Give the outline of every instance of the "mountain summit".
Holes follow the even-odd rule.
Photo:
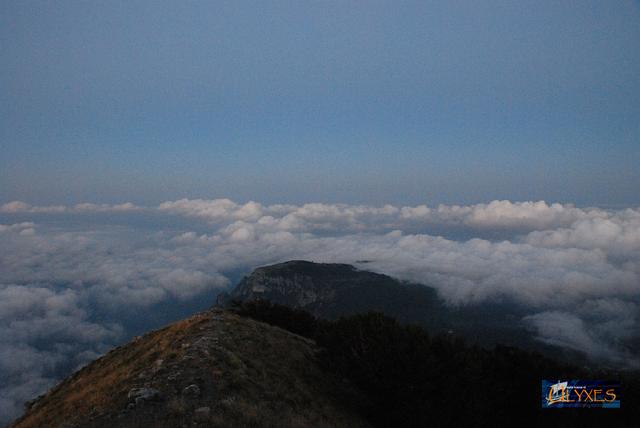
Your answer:
[[[306,311],[319,318],[332,319],[372,311],[381,312],[404,323],[418,324],[432,333],[453,334],[484,345],[503,343],[527,347],[540,347],[531,340],[520,320],[524,314],[519,306],[511,302],[487,302],[479,305],[453,306],[447,304],[439,297],[435,288],[426,285],[397,280],[389,276],[360,269],[348,264],[328,263],[317,263],[300,260],[295,260],[257,268],[249,275],[243,278],[232,291],[218,295],[217,306],[228,307],[235,303],[257,300],[264,300]]]
[[[314,342],[284,330],[215,308],[149,333],[113,350],[80,370],[42,396],[28,404],[25,414],[12,424],[11,428],[122,428],[242,427],[302,427],[369,426],[359,415],[358,404],[363,399],[348,383],[329,374],[319,366],[316,356],[319,349]]]
[[[255,269],[252,274],[242,279],[230,293],[219,295],[218,304],[225,305],[235,301],[268,300],[272,302],[307,311],[320,318],[334,319],[341,316],[370,311],[379,311],[406,320],[420,320],[431,324],[436,321],[432,316],[435,309],[441,305],[434,289],[427,287],[400,282],[388,276],[358,269],[348,264],[320,263],[299,260],[295,260]]]
[[[446,324],[441,317],[442,303],[434,288],[400,281],[385,275],[358,269],[351,265],[332,263],[317,263],[299,260],[295,260],[255,269],[252,274],[242,279],[229,294],[221,294],[218,299],[218,305],[227,305],[234,301],[268,300],[272,302],[307,311],[320,318],[333,319],[343,316],[370,311],[382,312],[403,321],[418,322],[432,328],[444,328]]]

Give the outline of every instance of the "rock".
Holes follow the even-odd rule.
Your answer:
[[[162,371],[165,368],[163,364],[164,364],[164,360],[163,359],[159,359],[155,361],[153,367],[152,365],[151,371],[154,375],[155,374]]]
[[[217,294],[215,306],[216,306],[220,308],[226,307],[230,305],[230,294],[226,292],[224,292]]]
[[[25,411],[29,411],[30,409],[35,408],[36,404],[37,404],[37,400],[33,399],[35,400],[30,400],[25,402],[24,405],[24,409]]]
[[[194,414],[194,418],[201,421],[206,420],[209,418],[211,412],[210,411],[210,407],[200,407],[195,410]]]
[[[45,394],[41,394],[35,398],[26,402],[25,403],[24,405],[25,411],[36,409],[39,404],[41,404],[41,400],[44,398]]]
[[[201,391],[199,386],[195,384],[191,384],[183,389],[182,394],[182,395],[195,398],[200,396]]]
[[[159,390],[152,388],[145,387],[141,388],[133,388],[129,391],[127,396],[130,401],[134,401],[138,405],[145,401],[153,401],[158,400],[162,398],[162,394]]]

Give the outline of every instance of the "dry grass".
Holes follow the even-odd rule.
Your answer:
[[[29,412],[12,426],[16,428],[31,428],[56,427],[69,419],[69,415],[74,415],[74,419],[81,420],[92,413],[102,413],[122,409],[126,404],[128,391],[136,385],[136,378],[144,368],[149,367],[158,359],[179,359],[184,352],[178,345],[185,332],[202,322],[204,318],[196,316],[176,323],[148,334],[137,340],[109,352],[105,355],[77,372],[47,393],[37,404],[35,411]]]
[[[57,428],[64,422],[80,422],[80,426],[93,428],[120,427],[144,427],[173,428],[194,423],[209,427],[311,427],[364,426],[353,403],[357,393],[321,370],[315,359],[317,348],[313,342],[281,329],[228,313],[222,319],[219,311],[213,320],[213,313],[201,314],[150,333],[139,339],[112,351],[75,374],[50,391],[35,407],[14,424],[12,428]],[[137,408],[114,420],[127,406],[129,389],[145,384],[163,391],[164,400],[152,406]],[[191,398],[181,396],[182,388],[196,382],[202,390],[201,397]],[[209,421],[196,421],[193,410],[204,406],[211,408]],[[179,380],[168,382],[170,373],[180,372]]]

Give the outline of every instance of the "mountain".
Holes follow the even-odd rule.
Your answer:
[[[542,346],[535,343],[521,321],[526,312],[514,302],[495,302],[456,307],[445,304],[434,288],[424,285],[400,281],[385,275],[358,269],[348,264],[320,263],[298,260],[258,268],[241,280],[233,290],[218,297],[218,306],[227,307],[234,303],[261,299],[307,311],[319,318],[332,319],[369,311],[378,311],[405,323],[419,324],[432,333],[450,334],[463,337],[471,342],[489,345],[500,343],[530,348]]]
[[[149,333],[113,350],[75,373],[44,395],[29,403],[24,415],[12,424],[11,428],[71,428],[144,427],[173,428],[198,426],[215,427],[304,427],[367,427],[367,422],[360,416],[359,405],[365,400],[349,383],[323,370],[318,363],[317,355],[319,348],[310,340],[281,329],[215,308]]]
[[[370,310],[378,309],[416,317],[428,310],[420,320],[442,328],[462,325],[466,319],[457,316],[487,313],[498,310],[482,308],[469,311],[448,308],[431,288],[397,281],[392,278],[341,264],[322,264],[294,261],[258,269],[242,280],[230,294],[219,298],[219,306],[149,333],[111,351],[68,377],[48,392],[27,404],[24,415],[12,424],[11,428],[90,428],[283,427],[379,427],[400,426],[409,428],[462,426],[487,427],[518,425],[532,426],[635,427],[640,419],[640,408],[634,405],[640,395],[640,374],[593,370],[553,360],[535,352],[499,345],[488,348],[465,342],[455,334],[438,334]],[[612,379],[624,385],[621,409],[566,409],[562,411],[541,409],[540,379]],[[278,299],[287,305],[271,302]]]
[[[435,290],[425,287],[402,283],[388,276],[366,271],[359,270],[348,264],[328,264],[303,261],[289,261],[287,262],[255,269],[250,275],[242,279],[229,295],[221,295],[218,299],[219,303],[234,301],[247,301],[261,299],[307,311],[320,318],[334,319],[340,316],[369,311],[379,311],[410,319],[422,316],[426,322],[438,323],[438,318],[433,316],[440,306]]]

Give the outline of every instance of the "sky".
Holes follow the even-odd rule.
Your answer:
[[[431,2],[165,2],[161,1],[65,2],[4,1],[0,7],[0,202],[19,200],[33,204],[122,203],[156,204],[181,198],[228,199],[266,203],[467,204],[496,200],[569,202],[584,206],[631,206],[640,204],[640,78],[640,3],[635,1],[473,1]]]

